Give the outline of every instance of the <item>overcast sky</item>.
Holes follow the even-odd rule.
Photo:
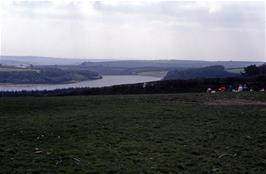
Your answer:
[[[13,0],[0,0],[1,48],[0,50],[2,55],[22,55],[43,56],[77,58],[91,58],[95,59],[99,58],[126,59],[179,59],[224,60],[250,60],[265,61],[265,5],[264,1],[225,1],[221,2],[213,1],[134,1],[118,1],[58,0],[31,0],[27,1]]]

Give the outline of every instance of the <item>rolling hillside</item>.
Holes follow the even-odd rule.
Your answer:
[[[91,71],[87,70],[64,70],[57,68],[42,68],[38,67],[30,68],[22,68],[7,66],[0,66],[0,83],[24,84],[51,84],[58,83],[56,84],[74,82],[86,80],[93,80],[101,78],[101,76],[96,72]]]
[[[165,77],[164,80],[187,80],[191,79],[208,78],[217,78],[234,77],[239,76],[239,74],[226,71],[224,67],[219,65],[215,65],[217,66],[211,66],[202,68],[198,68],[181,70],[173,70],[168,72]]]

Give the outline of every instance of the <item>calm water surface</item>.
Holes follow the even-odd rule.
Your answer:
[[[35,90],[47,90],[62,89],[76,87],[101,87],[117,85],[124,84],[129,84],[146,82],[159,80],[162,78],[148,76],[128,75],[106,75],[101,79],[95,80],[91,80],[74,83],[68,84],[0,84],[0,91],[20,91],[24,90],[28,91]]]

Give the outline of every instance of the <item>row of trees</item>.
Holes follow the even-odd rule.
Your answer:
[[[244,68],[244,73],[241,74],[244,76],[250,76],[265,75],[266,73],[266,64],[264,64],[260,66],[253,65],[247,66],[249,67]]]
[[[97,79],[102,77],[96,72],[91,71],[87,70],[64,70],[57,68],[39,68],[37,69],[27,69],[23,70],[17,69],[12,70],[0,71],[0,83],[4,83],[25,84],[50,84],[65,83],[73,81],[92,80]]]

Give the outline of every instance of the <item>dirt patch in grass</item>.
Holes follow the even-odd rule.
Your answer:
[[[240,105],[266,105],[266,102],[258,101],[254,100],[240,99],[218,99],[220,100],[215,100],[209,101],[206,103],[207,105],[216,106],[225,106]]]

